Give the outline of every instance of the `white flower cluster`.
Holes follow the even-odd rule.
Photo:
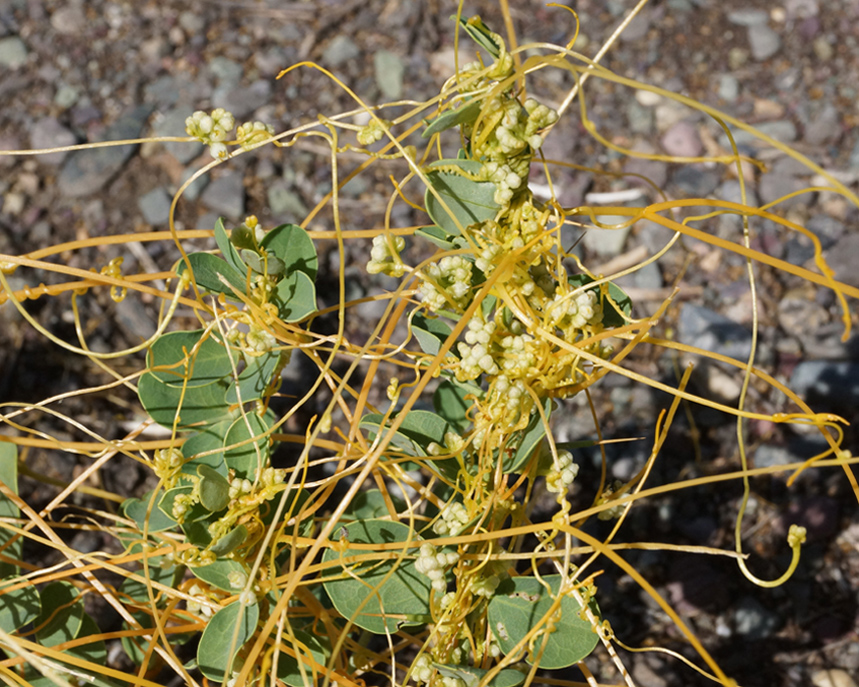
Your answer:
[[[252,493],[253,485],[249,479],[244,479],[237,477],[230,482],[229,495],[229,499],[234,499],[246,494]]]
[[[426,275],[419,288],[424,302],[430,310],[434,312],[446,306],[450,300],[456,307],[464,308],[468,303],[470,297],[472,285],[472,263],[461,256],[445,256],[437,263],[432,263],[427,266]]]
[[[470,589],[473,595],[482,597],[490,600],[494,595],[501,581],[501,577],[497,574],[493,573],[474,576],[471,580]]]
[[[417,658],[412,666],[411,675],[414,680],[419,683],[428,683],[432,680],[433,670],[430,657],[426,654],[423,654]]]
[[[503,372],[512,377],[521,377],[526,375],[536,362],[536,357],[532,351],[534,338],[527,334],[520,335],[509,335],[502,338],[499,343],[505,353],[501,365]]]
[[[451,431],[447,431],[444,436],[444,445],[442,446],[435,442],[431,442],[427,447],[427,453],[432,456],[439,456],[443,454],[456,454],[463,448],[465,441],[460,435]]]
[[[436,547],[429,543],[421,544],[418,557],[415,564],[415,568],[418,572],[427,576],[431,581],[433,589],[440,593],[444,593],[446,588],[445,573],[445,569],[457,563],[459,559],[459,554],[455,552],[446,553],[437,551]]]
[[[599,324],[603,318],[603,310],[600,300],[598,290],[592,289],[578,294],[574,299],[558,291],[546,308],[549,318],[553,325],[563,329],[573,328],[581,329],[589,325]]]
[[[481,172],[481,176],[493,182],[497,188],[494,197],[494,201],[501,206],[508,206],[516,190],[522,186],[523,180],[508,164],[503,162],[489,161],[484,164]]]
[[[185,120],[185,129],[189,136],[196,138],[210,147],[210,154],[216,159],[221,159],[227,156],[227,149],[224,143],[228,134],[235,126],[235,117],[229,112],[221,108],[215,108],[210,115],[203,111],[196,111]]]
[[[475,261],[475,266],[488,277],[493,271],[498,258],[503,252],[501,246],[494,244],[490,244],[482,249]]]
[[[451,502],[446,505],[440,513],[441,517],[434,522],[432,528],[437,535],[443,536],[447,535],[456,536],[461,533],[469,521],[468,513],[464,505],[458,502]]]
[[[368,273],[373,274],[382,273],[394,277],[401,277],[405,271],[405,267],[400,258],[400,252],[405,248],[405,238],[398,236],[392,236],[378,235],[374,237],[371,252],[371,258],[366,267]]]
[[[458,342],[457,347],[461,357],[460,368],[457,377],[461,379],[476,379],[481,373],[497,374],[500,370],[489,350],[496,327],[495,322],[486,322],[481,316],[477,315],[468,321],[468,329],[465,334],[465,342]]]
[[[193,494],[178,494],[174,500],[172,510],[172,516],[177,522],[182,523],[185,515],[190,508],[197,503],[197,500]]]
[[[214,615],[214,610],[208,598],[204,595],[204,590],[196,583],[189,588],[188,593],[194,599],[186,601],[186,608],[192,615],[202,616],[208,620]]]
[[[502,417],[498,419],[508,425],[513,425],[517,423],[523,414],[528,415],[531,409],[532,401],[527,392],[525,383],[521,380],[511,381],[508,376],[501,374],[495,381],[492,387],[492,400],[501,404],[503,409]]]
[[[560,451],[558,454],[558,459],[549,472],[546,477],[546,487],[549,492],[560,494],[565,494],[574,481],[579,471],[579,466],[573,462],[572,454],[568,451]]]
[[[271,333],[261,327],[252,324],[246,336],[247,350],[252,355],[261,355],[268,352],[277,345],[277,340]]]
[[[274,134],[274,126],[260,121],[248,122],[241,125],[237,131],[237,140],[243,149],[248,150],[256,145],[272,138]]]

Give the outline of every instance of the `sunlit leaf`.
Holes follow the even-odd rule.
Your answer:
[[[420,346],[423,351],[428,354],[433,355],[437,354],[441,346],[448,338],[451,334],[452,330],[446,323],[437,318],[429,318],[421,313],[416,313],[412,319],[412,331]]]
[[[247,288],[246,275],[235,268],[219,257],[208,253],[193,253],[188,255],[187,260],[190,263],[197,286],[202,289],[235,297],[235,293],[245,294]],[[178,264],[177,272],[181,275],[187,270],[187,263],[183,261]],[[224,283],[220,277],[224,277],[228,284]]]
[[[154,421],[165,427],[172,428],[175,420],[178,428],[185,428],[195,425],[211,425],[223,420],[229,413],[229,405],[226,400],[227,383],[220,381],[197,387],[182,388],[162,383],[152,373],[145,373],[140,378],[138,384],[138,395],[144,408]]]
[[[427,211],[430,217],[438,227],[449,235],[458,236],[461,232],[456,220],[463,229],[471,225],[495,218],[501,207],[493,200],[497,189],[494,183],[486,181],[474,181],[459,173],[451,171],[432,171],[434,167],[457,168],[468,174],[476,174],[480,171],[482,164],[476,161],[447,159],[433,163],[427,175],[431,185],[448,207],[450,212],[444,209],[433,193],[427,188],[425,199]]]
[[[238,601],[232,603],[216,612],[209,621],[200,639],[197,654],[197,660],[200,671],[208,678],[220,682],[229,675],[236,654],[254,633],[259,617],[259,608],[257,604],[245,605]]]
[[[248,570],[244,564],[231,559],[220,559],[209,565],[189,568],[191,572],[198,578],[219,589],[234,593],[241,591],[247,578]],[[242,583],[235,585],[234,581]]]
[[[152,490],[140,498],[130,498],[123,502],[121,509],[125,515],[136,523],[139,529],[143,531],[152,495]],[[149,513],[148,531],[152,533],[168,530],[175,526],[176,522],[158,507],[162,497],[158,495],[152,503],[152,507]]]
[[[197,471],[200,478],[199,487],[199,492],[201,505],[209,511],[214,513],[223,510],[229,503],[230,499],[229,495],[230,487],[228,480],[215,470],[205,465],[198,465]]]
[[[351,574],[343,572],[343,578],[327,580],[323,585],[338,612],[361,628],[377,634],[396,631],[400,627],[423,624],[431,619],[429,605],[430,579],[415,569],[415,561],[411,556],[402,560],[371,561],[360,563],[346,561],[350,556],[366,556],[373,551],[350,549],[340,552],[327,548],[323,557],[324,563],[336,564],[327,571],[335,575],[341,567],[349,570]],[[388,544],[392,542],[419,541],[419,537],[401,523],[379,520],[367,520],[346,524],[342,528],[349,543]]]
[[[4,441],[0,443],[0,481],[14,494],[18,495],[17,446],[9,442]],[[0,555],[16,561],[21,561],[23,540],[19,538],[12,543],[7,545],[15,536],[13,532],[0,525]],[[0,493],[0,517],[7,518],[18,518],[20,514],[19,509],[12,500]],[[0,560],[0,578],[18,574],[18,567],[13,563]]]
[[[466,20],[463,16],[459,18],[459,23],[462,28],[478,45],[486,50],[493,58],[497,58],[500,54],[500,47],[495,37],[493,37],[491,30],[484,24],[479,16],[474,16]],[[450,18],[456,19],[456,14]]]
[[[248,356],[246,366],[239,374],[236,382],[230,385],[226,395],[227,402],[231,404],[239,403],[239,395],[242,403],[263,398],[271,383],[275,372],[280,361],[280,354],[277,350],[258,356]]]
[[[161,336],[153,343],[147,355],[147,367],[152,375],[159,381],[174,387],[199,387],[214,383],[232,372],[232,365],[229,353],[223,342],[217,340],[214,335],[208,335],[204,329],[171,332]]]
[[[560,601],[560,613],[552,616],[547,624],[543,622],[559,590],[562,579],[560,575],[548,575],[541,579],[551,587],[551,594],[536,577],[524,577],[510,578],[502,582],[489,604],[488,613],[489,626],[496,638],[503,653],[509,654],[520,641],[535,627],[540,623],[543,631],[534,642],[535,651],[543,650],[539,662],[540,669],[559,669],[573,665],[590,654],[598,642],[598,638],[589,621],[580,617],[581,606],[572,596],[566,595]],[[533,664],[534,656],[530,652],[525,660]],[[596,611],[594,604],[592,610]]]
[[[471,100],[460,105],[456,108],[448,111],[442,114],[433,121],[422,134],[422,138],[428,138],[435,134],[465,123],[473,122],[479,115],[482,103],[477,100]]]
[[[539,413],[535,411],[532,415],[526,428],[512,437],[511,442],[512,453],[506,453],[503,462],[503,472],[508,473],[513,473],[521,470],[528,462],[534,451],[540,444],[546,433],[546,426]],[[543,400],[543,410],[547,421],[550,417],[553,407],[553,402],[551,397]]]
[[[294,271],[279,282],[276,287],[272,302],[277,306],[280,317],[284,322],[290,323],[299,321],[307,317],[316,311],[316,296],[314,282],[304,271]]]
[[[296,642],[292,642],[285,632],[283,638],[284,642],[288,642],[293,651],[302,655],[303,661],[300,669],[298,659],[283,652],[278,656],[277,673],[278,678],[291,687],[304,687],[308,684],[319,684],[322,680],[316,681],[312,680],[313,671],[307,662],[309,657],[321,667],[326,666],[331,653],[330,641],[323,635],[315,635],[299,630],[294,630],[294,635]]]
[[[297,271],[305,274],[310,278],[311,282],[315,281],[318,268],[318,258],[314,244],[305,230],[295,224],[283,224],[267,232],[260,245],[270,251],[284,262],[284,272],[288,275]]]
[[[236,471],[236,477],[254,479],[257,470],[266,466],[269,454],[270,442],[268,436],[263,436],[270,428],[269,416],[261,417],[253,413],[249,413],[236,419],[231,426],[225,438],[225,460],[228,467]]]
[[[254,245],[246,246],[242,245],[242,229],[246,233],[250,231],[243,225],[233,229],[230,236],[228,237],[224,227],[223,218],[218,218],[215,224],[214,235],[219,249],[221,250],[224,260],[239,273],[244,274],[246,271],[246,267],[239,256],[236,247],[251,247]]]
[[[41,608],[39,592],[31,582],[12,576],[0,580],[0,629],[7,633],[13,633],[19,628],[32,621],[39,616]]]

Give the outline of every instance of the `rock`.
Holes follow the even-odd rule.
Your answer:
[[[743,361],[747,360],[751,349],[751,332],[741,325],[705,307],[692,304],[685,304],[680,313],[678,325],[678,338],[681,342]]]
[[[44,117],[34,123],[30,131],[30,146],[35,149],[68,146],[76,144],[77,140],[74,134],[60,123],[55,117]],[[68,152],[57,152],[39,156],[39,161],[51,165],[60,165],[68,155]]]
[[[28,51],[24,42],[18,36],[11,36],[0,39],[0,66],[12,69],[16,69],[26,63],[28,56]]]
[[[852,232],[844,235],[830,248],[824,252],[824,256],[835,273],[835,278],[848,284],[859,287],[859,270],[855,269],[859,261],[859,234]]]
[[[736,25],[748,27],[755,26],[766,25],[768,21],[768,16],[766,12],[762,10],[748,9],[743,9],[728,12],[727,17],[730,22]]]
[[[836,535],[839,530],[840,510],[838,502],[834,499],[823,495],[807,497],[798,502],[792,502],[786,513],[779,518],[779,528],[787,534],[792,523],[806,528],[809,543],[817,542],[829,539]]]
[[[770,173],[762,176],[757,189],[762,203],[767,204],[775,201],[789,194],[805,189],[809,186],[798,178],[780,174]],[[776,212],[787,209],[810,205],[813,194],[803,193],[780,202],[775,208]]]
[[[804,136],[806,142],[815,146],[821,146],[828,144],[836,143],[841,136],[842,131],[839,113],[836,107],[831,103],[827,103],[809,122],[805,129]]]
[[[115,176],[137,149],[137,144],[76,151],[71,153],[65,162],[57,179],[58,187],[62,194],[68,197],[78,197],[88,195],[101,189],[109,179]],[[147,119],[153,108],[147,104],[135,108],[125,114],[105,130],[103,136],[103,140],[114,140],[135,139],[140,137]]]
[[[754,25],[748,27],[748,36],[752,57],[757,61],[763,61],[771,57],[777,53],[781,46],[781,39],[777,33],[765,25]]]
[[[649,9],[645,8],[636,15],[620,35],[620,40],[624,42],[634,42],[639,41],[645,37],[650,27],[651,19],[651,13]]]
[[[624,172],[628,174],[637,174],[653,183],[659,189],[663,188],[667,180],[668,170],[668,164],[662,161],[630,157],[626,159],[624,166]],[[626,177],[627,183],[631,186],[643,186],[650,189],[650,185],[640,178],[632,176]]]
[[[663,136],[661,140],[661,144],[664,150],[670,155],[681,157],[696,157],[701,155],[703,148],[698,132],[695,126],[687,120],[681,120],[670,127]]]
[[[202,195],[201,201],[215,212],[234,220],[243,219],[245,212],[245,192],[242,174],[234,170],[230,170],[210,183]]]
[[[761,444],[754,452],[752,461],[755,468],[766,468],[804,462],[809,458],[826,450],[828,445],[820,435],[811,435],[807,437],[794,437],[785,445],[770,443]],[[785,479],[791,474],[786,472],[782,474]]]
[[[214,77],[220,87],[233,88],[238,85],[241,80],[243,73],[243,67],[236,62],[228,58],[221,56],[217,56],[210,61],[208,67],[210,72]]]
[[[802,362],[794,369],[789,387],[807,401],[825,403],[830,407],[859,406],[859,362],[814,360]]]
[[[67,109],[73,106],[78,100],[80,93],[75,87],[67,84],[61,84],[58,89],[54,97],[54,104],[63,109]]]
[[[206,19],[201,13],[192,11],[184,11],[179,16],[178,22],[182,29],[190,35],[203,33],[206,25]]]
[[[375,81],[384,97],[390,100],[397,100],[402,97],[403,89],[403,80],[405,72],[405,64],[400,56],[388,50],[380,50],[374,54]]]
[[[800,340],[810,332],[818,329],[829,320],[829,314],[827,310],[818,304],[805,298],[800,294],[793,294],[789,291],[780,301],[778,307],[778,318],[779,324],[786,333]]]
[[[626,110],[628,126],[632,132],[645,135],[649,135],[652,131],[654,118],[652,110],[643,106],[634,99],[629,99]]]
[[[210,179],[208,174],[204,174],[192,183],[183,193],[182,198],[192,201],[197,200],[202,192],[209,183]],[[188,168],[182,173],[182,184],[184,184],[198,169]]]
[[[816,56],[822,61],[828,61],[834,56],[834,49],[830,40],[827,36],[823,35],[817,37],[813,42],[813,48]]]
[[[63,35],[75,36],[83,33],[87,25],[87,20],[82,7],[71,4],[57,10],[51,15],[50,24],[54,30]]]
[[[336,35],[330,42],[323,53],[322,60],[323,65],[333,67],[338,67],[357,58],[361,53],[359,48],[348,36],[342,35]]]
[[[846,671],[838,669],[826,669],[819,670],[812,674],[811,679],[814,687],[857,687],[856,683]]]
[[[246,118],[259,108],[268,103],[271,93],[271,83],[265,79],[260,79],[247,86],[231,88],[220,87],[215,90],[212,96],[212,104],[216,107],[222,107],[232,113],[240,121]]]
[[[707,197],[716,190],[721,180],[721,170],[708,168],[702,165],[683,165],[672,174],[671,181],[680,190],[688,196],[699,197]]]
[[[268,186],[267,192],[267,199],[269,208],[273,216],[294,222],[299,221],[306,215],[308,211],[300,196],[283,181],[277,181]]]
[[[585,247],[601,258],[610,258],[619,254],[632,227],[628,226],[620,229],[611,229],[589,228],[585,234],[583,240]],[[601,224],[610,226],[623,223],[630,218],[620,216],[598,215],[597,219]]]
[[[134,296],[129,296],[116,304],[115,309],[116,322],[132,342],[137,343],[148,340],[155,334],[156,326],[147,308],[141,306],[140,302]]]
[[[731,74],[724,74],[719,77],[719,82],[718,93],[719,97],[727,102],[732,103],[736,101],[739,95],[740,89],[739,82],[736,77]]]
[[[191,108],[178,107],[168,111],[154,122],[152,132],[154,136],[185,136],[185,119],[192,114]],[[163,144],[166,150],[182,164],[186,165],[201,154],[204,146],[198,141],[192,142],[168,142]]]
[[[745,596],[740,599],[734,612],[734,621],[735,633],[751,641],[764,639],[772,635],[779,625],[779,619],[778,615],[764,607],[755,597]]]
[[[162,188],[158,187],[140,197],[138,201],[138,207],[145,221],[152,226],[156,226],[168,223],[171,200],[171,196]]]

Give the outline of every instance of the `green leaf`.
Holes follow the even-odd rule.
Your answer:
[[[311,282],[315,281],[318,268],[318,258],[314,244],[305,230],[295,224],[283,224],[267,232],[260,245],[285,262],[285,273],[289,275],[297,271],[305,274],[310,278]]]
[[[161,336],[154,342],[147,354],[147,369],[158,381],[180,389],[184,385],[190,388],[205,386],[216,382],[232,372],[233,368],[228,350],[223,343],[210,334],[200,345],[192,357],[191,352],[206,333],[203,329],[191,331],[174,331]]]
[[[248,532],[245,525],[239,525],[220,538],[215,542],[209,546],[209,550],[217,556],[220,557],[226,556],[240,546],[243,542],[247,540]]]
[[[107,649],[104,641],[100,639],[67,650],[67,652],[95,664],[106,665],[107,657]],[[96,637],[102,634],[95,621],[85,611],[82,618],[81,628],[76,638],[79,639],[85,637]]]
[[[545,638],[545,647],[539,661],[540,669],[559,669],[573,665],[590,654],[598,643],[598,637],[587,620],[580,617],[581,606],[572,596],[563,596],[560,605],[560,614],[543,623],[544,618],[553,603],[552,594],[557,595],[562,579],[560,575],[549,575],[542,578],[551,587],[552,595],[536,577],[520,577],[504,580],[498,588],[488,607],[488,621],[503,653],[509,654],[520,641],[536,626],[542,623],[543,632],[534,642],[535,651],[539,651]],[[533,656],[529,654],[527,661],[533,664]],[[592,610],[598,612],[594,603]],[[546,638],[546,631],[550,632]]]
[[[372,489],[360,492],[356,495],[343,515],[340,522],[347,522],[357,520],[367,520],[388,517],[389,513],[383,494],[379,489]],[[404,510],[405,504],[399,499],[391,497],[394,506],[397,512]]]
[[[240,246],[242,229],[247,233],[250,233],[246,226],[241,225],[232,231],[230,236],[228,237],[223,224],[223,218],[218,218],[215,224],[214,234],[216,241],[225,261],[239,273],[245,274],[247,269],[237,252],[235,246],[247,247],[249,246]]]
[[[245,273],[238,270],[219,257],[211,254],[197,252],[188,255],[187,262],[181,261],[176,272],[181,275],[187,270],[187,263],[190,263],[196,284],[200,288],[217,293],[223,293],[234,298],[236,293],[246,294],[246,278]],[[220,276],[224,277],[232,288],[220,280]]]
[[[152,490],[140,498],[130,498],[123,502],[121,509],[125,516],[133,520],[141,531],[143,531],[147,516],[147,510],[149,506],[153,492]],[[149,525],[148,532],[153,533],[167,530],[175,527],[176,522],[158,507],[159,503],[163,497],[156,497],[153,503],[152,509],[149,518]]]
[[[469,160],[460,160],[446,159],[433,163],[427,175],[432,187],[444,201],[450,211],[445,210],[429,188],[426,192],[425,199],[427,212],[435,224],[443,231],[450,235],[459,236],[461,232],[457,222],[464,229],[473,224],[494,219],[501,207],[493,200],[497,189],[494,183],[487,181],[474,181],[459,174],[449,171],[432,171],[434,167],[458,168],[470,174],[478,174],[482,166],[480,162]]]
[[[320,666],[325,667],[331,654],[330,641],[323,635],[317,635],[294,629],[293,633],[295,638],[302,646],[296,643],[291,643],[291,648],[304,657],[310,657]],[[307,658],[302,662],[303,673],[296,658],[282,652],[278,657],[277,672],[278,678],[291,687],[303,687],[307,684],[318,684],[322,681],[312,679],[313,671],[307,663]],[[285,632],[282,639],[286,642],[290,642],[291,638]]]
[[[184,566],[161,567],[160,562],[163,557],[151,557],[148,563],[149,580],[170,587],[184,572]],[[134,576],[126,578],[120,587],[121,592],[137,602],[149,604],[148,588],[142,567]],[[156,599],[159,597],[160,591],[154,588],[154,595]],[[166,600],[162,594],[162,602]]]
[[[188,428],[194,425],[213,425],[224,419],[229,413],[229,405],[226,400],[227,385],[221,381],[198,387],[190,387],[185,389],[160,382],[152,373],[145,373],[140,378],[138,384],[138,395],[144,408],[154,421],[171,429],[178,414],[177,429]]]
[[[232,230],[229,239],[232,246],[239,249],[248,249],[256,251],[259,247],[255,235],[255,231],[250,229],[244,222]],[[246,267],[243,263],[239,268],[240,271],[246,271]]]
[[[248,570],[244,564],[231,559],[220,559],[209,565],[198,567],[191,567],[190,571],[199,579],[219,589],[229,592],[236,593],[244,587],[244,583],[237,585],[232,584],[230,580],[231,574],[235,580],[247,580]]]
[[[608,298],[601,294],[601,302],[603,309],[603,324],[607,327],[618,327],[627,324],[624,316],[629,317],[632,310],[632,300],[625,291],[612,282],[608,282]],[[570,285],[576,288],[591,283],[595,280],[586,274],[576,274],[568,277]]]
[[[282,275],[285,269],[285,264],[280,258],[268,253],[264,255],[252,250],[241,250],[241,256],[243,260],[252,270],[258,274],[265,274],[271,276]]]
[[[190,544],[199,548],[207,548],[212,542],[212,538],[208,530],[208,522],[204,519],[182,522],[181,528]]]
[[[200,430],[189,436],[181,447],[185,460],[181,469],[181,474],[197,475],[197,466],[205,464],[218,472],[226,478],[228,472],[223,454],[224,439],[234,419],[227,419]],[[199,454],[208,453],[212,451],[216,451],[205,456]],[[231,391],[231,386],[227,393]]]
[[[466,398],[466,396],[474,397],[475,391],[464,386],[444,379],[438,386],[433,396],[433,405],[439,415],[461,434],[472,424],[468,417],[468,412],[474,402],[472,398]]]
[[[220,682],[230,674],[234,658],[243,645],[249,640],[255,631],[259,617],[259,605],[255,604],[247,606],[237,601],[221,609],[212,616],[201,636],[197,652],[197,660],[200,671],[208,678]]]
[[[506,668],[499,671],[493,679],[487,683],[481,682],[490,671],[469,666],[457,665],[444,665],[433,662],[433,667],[444,677],[458,679],[462,681],[466,687],[478,687],[483,684],[487,687],[517,687],[525,681],[526,672],[512,668]]]
[[[431,319],[420,313],[416,313],[412,319],[412,331],[422,350],[429,355],[436,355],[440,349],[441,345],[446,341],[451,334],[452,330],[446,323],[439,319],[435,318]]]
[[[0,441],[0,481],[14,494],[18,495],[17,449],[16,445],[6,441]],[[23,540],[19,538],[12,543],[7,545],[15,536],[13,532],[0,525],[0,555],[17,561],[21,561]],[[12,500],[0,493],[0,517],[9,518],[17,518],[21,515],[19,509]],[[18,574],[18,566],[13,563],[0,560],[0,578]]]
[[[498,58],[501,51],[496,39],[492,34],[491,30],[484,24],[479,16],[474,16],[467,20],[461,17],[459,19],[460,26],[478,45],[484,49],[494,58]],[[456,19],[456,14],[450,18]]]
[[[399,627],[418,625],[431,620],[429,601],[431,580],[415,570],[415,561],[412,555],[403,560],[369,561],[361,563],[347,561],[350,556],[366,556],[373,553],[367,550],[348,549],[343,553],[328,548],[323,555],[323,562],[335,565],[328,571],[335,575],[340,567],[348,568],[353,576],[344,572],[342,578],[330,579],[322,584],[338,612],[361,628],[377,634],[396,632]],[[369,543],[376,544],[411,541],[416,543],[421,539],[404,524],[379,520],[367,520],[350,523],[344,526],[349,543]]]
[[[198,465],[197,472],[200,478],[199,489],[200,499],[201,505],[209,511],[213,513],[220,511],[226,508],[230,500],[229,494],[230,488],[230,484],[225,477],[215,470],[205,465]]]
[[[50,647],[75,639],[80,629],[84,613],[83,604],[79,602],[79,593],[73,584],[63,581],[57,581],[49,584],[40,591],[41,612],[34,622],[36,637],[41,645]]]
[[[481,110],[482,102],[478,100],[471,100],[461,104],[457,107],[442,114],[433,121],[422,134],[422,138],[429,138],[435,134],[465,123],[470,123],[476,120]]]
[[[444,447],[444,434],[452,429],[448,423],[436,413],[422,410],[411,410],[403,419],[393,438],[391,443],[406,452],[416,456],[428,456],[427,447],[432,441]],[[383,416],[379,414],[370,414],[361,419],[360,426],[375,434],[379,432],[379,427]]]
[[[272,351],[259,356],[248,356],[246,366],[239,374],[236,382],[229,387],[226,396],[227,403],[234,404],[239,403],[239,393],[243,403],[263,398],[271,383],[280,361],[281,355],[279,351]]]
[[[417,236],[423,237],[444,250],[452,250],[456,248],[454,241],[454,237],[449,235],[437,226],[432,225],[416,229],[414,233]]]
[[[0,583],[0,629],[7,633],[13,633],[19,628],[32,621],[39,616],[41,608],[39,592],[33,584],[14,575],[4,578]],[[24,584],[21,588],[7,591],[20,584]]]
[[[307,317],[316,311],[316,296],[314,282],[304,271],[294,271],[277,284],[272,300],[278,309],[280,317],[284,322],[291,323],[299,321]]]
[[[503,473],[514,473],[521,470],[528,462],[534,451],[546,435],[546,427],[539,413],[535,411],[525,429],[518,433],[521,437],[518,441],[514,440],[516,448],[512,455],[505,456],[503,463]],[[550,397],[543,400],[543,410],[547,421],[553,409],[553,402]]]
[[[261,417],[253,413],[248,413],[244,416],[237,418],[231,426],[225,438],[225,460],[228,467],[236,471],[236,477],[254,479],[257,470],[267,465],[270,446],[270,440],[268,436],[263,436],[271,427],[269,416]],[[251,440],[257,436],[256,442]]]
[[[194,489],[193,486],[185,484],[181,486],[175,487],[166,491],[158,504],[158,508],[169,518],[174,520],[174,525],[178,524],[173,517],[174,504],[177,496],[182,495],[186,496],[192,494]],[[184,514],[182,520],[186,523],[195,522],[199,520],[206,519],[211,516],[211,511],[207,510],[201,503],[194,503]]]

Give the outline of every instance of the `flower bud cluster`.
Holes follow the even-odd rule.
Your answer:
[[[229,495],[229,499],[234,499],[249,493],[253,492],[253,484],[249,479],[236,477],[230,482]]]
[[[172,516],[178,523],[182,523],[185,515],[190,508],[198,502],[198,498],[193,494],[180,494],[175,497],[172,509]]]
[[[496,244],[490,244],[482,249],[475,261],[475,266],[488,277],[494,269],[499,257],[502,255],[503,251],[502,247]]]
[[[569,488],[574,481],[579,471],[579,466],[573,462],[572,454],[568,451],[558,451],[558,459],[546,476],[546,487],[549,492],[560,494],[566,494]]]
[[[457,378],[463,381],[469,379],[475,379],[483,373],[498,374],[500,369],[490,351],[492,344],[492,339],[496,329],[496,322],[486,322],[481,315],[475,315],[468,323],[468,329],[465,334],[465,342],[458,342],[457,349],[461,357]]]
[[[511,377],[525,377],[536,363],[536,356],[533,351],[534,345],[534,338],[528,334],[503,336],[499,343],[504,352],[504,356],[501,365],[502,371]]]
[[[553,325],[563,330],[572,329],[580,330],[588,326],[600,325],[603,318],[603,310],[598,290],[591,289],[577,295],[573,298],[558,291],[548,305],[546,309],[549,319]]]
[[[430,657],[426,654],[421,654],[415,661],[412,666],[411,675],[414,680],[419,683],[428,683],[431,681],[433,674],[433,670]]]
[[[215,108],[210,115],[201,110],[188,117],[185,122],[185,131],[191,136],[210,146],[210,154],[216,159],[221,159],[227,156],[227,149],[224,142],[227,138],[227,134],[235,127],[235,117],[229,112],[221,108]]]
[[[471,296],[472,282],[472,263],[461,256],[445,256],[437,263],[432,263],[428,265],[419,290],[427,307],[434,312],[444,307],[450,303],[459,308],[466,307]]]
[[[467,525],[470,519],[467,511],[464,505],[458,502],[450,502],[442,510],[440,514],[441,517],[434,522],[432,528],[437,535],[444,536],[448,535],[452,536],[456,536],[462,532]]]
[[[533,400],[527,392],[526,383],[522,380],[511,380],[506,374],[501,374],[494,380],[489,397],[489,411],[494,422],[502,424],[509,432],[520,425],[524,419],[529,417],[533,404]]]
[[[154,451],[153,460],[153,468],[156,476],[172,486],[173,481],[184,461],[184,457],[180,449],[176,447],[172,447],[164,449],[158,449]]]
[[[357,139],[359,144],[363,146],[370,145],[380,140],[384,135],[387,127],[391,126],[391,122],[387,120],[381,120],[373,119],[357,133]]]
[[[482,168],[481,176],[486,178],[494,183],[496,187],[496,191],[494,197],[494,201],[501,206],[505,206],[509,205],[515,191],[522,186],[524,179],[511,169],[510,164],[503,162],[489,161]]]
[[[203,589],[195,582],[188,591],[189,596],[193,597],[193,600],[186,601],[186,608],[192,615],[202,616],[208,620],[214,615],[214,611],[210,602],[206,596]]]
[[[378,235],[374,237],[371,252],[371,258],[367,265],[367,271],[371,274],[382,273],[394,277],[401,277],[405,271],[405,266],[400,259],[400,252],[405,248],[405,238],[398,236],[392,236]]]
[[[443,594],[446,590],[445,569],[457,563],[459,559],[459,554],[454,552],[445,553],[443,552],[438,552],[436,547],[429,543],[421,544],[419,556],[416,561],[415,568],[418,572],[427,576],[431,581],[433,590]]]
[[[274,127],[261,121],[245,122],[237,129],[237,140],[243,149],[248,150],[256,145],[268,140],[272,138],[274,134]]]
[[[431,442],[427,447],[427,453],[432,456],[439,456],[445,454],[456,454],[461,451],[465,444],[465,440],[457,433],[450,431],[445,433],[444,438],[444,445],[442,446],[435,442]]]
[[[276,338],[267,330],[257,325],[252,324],[245,338],[247,346],[246,351],[252,355],[262,355],[272,350],[277,344]]]

